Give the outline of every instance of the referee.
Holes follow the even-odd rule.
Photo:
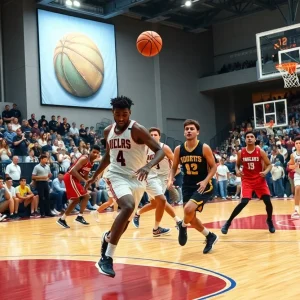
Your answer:
[[[50,167],[46,164],[48,163],[48,159],[46,155],[42,154],[40,157],[40,163],[34,167],[32,174],[32,180],[36,180],[36,187],[38,192],[39,198],[40,211],[41,217],[49,216],[50,217],[54,217],[50,210],[49,186],[48,183],[49,178],[52,177],[52,173],[51,175]]]

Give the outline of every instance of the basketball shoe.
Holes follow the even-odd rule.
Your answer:
[[[62,227],[65,228],[70,228],[67,224],[65,220],[63,220],[60,218],[55,222],[58,224]]]
[[[181,246],[184,246],[186,244],[187,240],[187,227],[183,227],[182,225],[183,221],[181,221],[177,223],[178,229],[179,230],[178,241]]]
[[[153,228],[153,237],[160,237],[160,236],[169,234],[171,230],[170,228],[166,228],[158,227],[155,231]]]
[[[275,233],[275,228],[273,224],[273,221],[271,220],[267,220],[266,222],[268,226],[270,234],[271,233]]]
[[[221,231],[223,234],[227,234],[229,228],[231,224],[230,224],[227,222],[222,226]]]
[[[136,212],[132,221],[133,223],[133,225],[137,228],[139,228],[139,222],[140,216],[139,214],[138,216]]]
[[[95,265],[100,273],[113,278],[115,277],[115,273],[113,269],[113,259],[110,257],[103,255],[100,260]]]
[[[209,232],[209,233],[206,237],[206,245],[203,251],[203,254],[207,254],[208,253],[212,250],[215,244],[218,240],[218,236],[215,234],[211,232]]]

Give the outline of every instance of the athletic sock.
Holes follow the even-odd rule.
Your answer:
[[[175,216],[174,219],[176,223],[182,220],[177,216]]]
[[[137,213],[135,214],[140,215],[140,209],[135,212]]]
[[[182,223],[182,227],[187,227],[188,225],[189,224],[185,224],[183,220]]]
[[[204,228],[202,232],[201,230],[201,232],[205,237],[208,236],[209,232],[210,233],[208,229]]]
[[[65,220],[67,216],[65,215],[67,214],[63,214],[63,217],[62,215],[61,220]]]
[[[117,246],[118,245],[114,245],[110,243],[109,242],[105,255],[106,256],[113,258],[115,250]]]
[[[299,205],[295,205],[295,212],[296,210],[299,214]]]

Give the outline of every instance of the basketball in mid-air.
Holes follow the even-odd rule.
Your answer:
[[[146,31],[142,33],[141,33],[137,39],[136,44],[138,51],[144,56],[148,57],[152,57],[156,55],[161,51],[162,47],[162,40],[160,36],[160,35],[153,31]]]

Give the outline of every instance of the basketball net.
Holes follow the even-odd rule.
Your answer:
[[[296,69],[300,67],[300,66],[298,63],[294,62],[287,62],[289,63],[284,63],[276,65],[276,69],[280,72],[284,81],[284,88],[300,87],[299,79],[297,75]]]
[[[273,129],[272,129],[274,125],[274,121],[272,120],[269,122],[264,124],[265,129],[266,127],[267,135],[274,135],[274,133]]]

